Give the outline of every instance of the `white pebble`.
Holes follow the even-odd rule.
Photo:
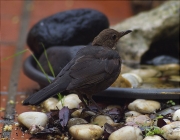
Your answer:
[[[174,122],[173,122],[164,126],[161,128],[164,133],[162,134],[164,138],[166,138],[168,140],[180,140],[180,121],[176,121]]]
[[[144,79],[152,77],[157,77],[161,76],[161,72],[155,69],[136,69],[129,72],[132,73],[139,75],[142,79]]]
[[[102,135],[103,134],[103,130],[100,126],[96,125],[88,124],[84,124],[82,125],[75,125],[71,127],[70,127],[69,131],[72,137],[77,140],[92,140],[99,139]]]
[[[100,126],[104,126],[105,123],[112,124],[114,124],[113,120],[108,116],[103,115],[99,115],[97,116],[93,119],[91,121],[92,124],[96,124]]]
[[[180,109],[179,109],[174,112],[172,120],[176,121],[180,121]]]
[[[70,94],[66,96],[65,96],[63,100],[58,102],[56,105],[58,108],[58,109],[62,109],[63,106],[66,106],[70,109],[77,108],[79,108],[79,103],[81,103],[81,101],[77,95],[75,94]],[[63,101],[63,105],[62,104]]]
[[[53,110],[57,110],[56,103],[57,105],[58,101],[57,99],[52,97],[53,98],[50,98],[46,100],[41,104],[45,109],[46,110],[48,111]]]
[[[155,136],[147,136],[142,140],[164,140],[164,139],[157,135],[153,135]]]
[[[119,129],[114,132],[109,136],[108,140],[143,140],[142,133],[140,129],[136,127],[128,126],[124,126],[126,127],[123,127]]]
[[[73,118],[76,118],[80,117],[82,110],[83,109],[77,109],[79,110],[75,110],[71,115]]]
[[[136,117],[127,117],[126,120],[126,125],[141,126],[150,126],[152,123],[151,119],[146,115],[140,115]]]
[[[159,109],[160,109],[160,103],[156,101],[150,100],[141,99],[137,99],[128,105],[128,109],[132,111],[136,111],[142,113],[152,113]]]
[[[48,122],[48,118],[46,114],[41,112],[23,112],[25,113],[21,113],[18,117],[18,119],[17,117],[19,123],[27,127],[28,128],[29,128],[33,125],[38,125],[39,127],[39,125],[43,127],[45,127],[46,123]]]
[[[143,114],[140,113],[135,111],[129,111],[125,113],[125,117],[133,117],[131,116],[136,117]]]

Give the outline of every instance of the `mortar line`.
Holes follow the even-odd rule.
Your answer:
[[[13,63],[11,75],[8,90],[8,97],[6,105],[5,116],[9,121],[5,121],[4,125],[7,125],[12,124],[13,121],[11,120],[14,120],[15,112],[15,108],[16,96],[18,84],[20,73],[21,68],[22,60],[23,55],[19,55],[14,58],[14,63]],[[25,0],[22,7],[20,27],[19,32],[19,36],[17,42],[16,53],[21,51],[25,48],[26,40],[28,25],[29,25],[30,13],[29,7],[32,3],[32,1],[26,0]],[[11,131],[7,131],[7,132],[2,130],[2,138],[6,137],[10,138],[11,134]],[[7,102],[11,100],[15,103],[13,104],[11,104]]]

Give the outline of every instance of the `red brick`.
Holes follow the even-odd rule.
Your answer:
[[[18,85],[18,91],[23,92],[28,91],[34,89],[38,89],[39,87],[38,83],[32,80],[24,74],[22,67],[23,67],[23,64],[27,57],[31,55],[32,54],[28,51],[26,52],[25,52],[23,57],[21,69],[19,80]]]
[[[4,108],[4,109],[6,108],[6,103],[7,103],[7,94],[3,95],[3,94],[0,94],[0,120],[2,120],[3,117],[4,117],[4,114],[5,114],[5,110],[4,111],[2,110]],[[1,131],[1,128],[0,128]],[[0,126],[1,127],[1,126]]]
[[[10,19],[6,19],[2,18],[0,22],[2,23],[0,23],[1,27],[1,41],[6,42],[16,42],[18,38],[19,34],[19,25],[20,21],[18,21],[18,16],[17,18],[17,21],[15,22],[14,23],[14,19],[13,17]]]
[[[11,55],[15,54],[15,48],[16,50],[15,46],[1,46],[0,49],[1,50],[0,53],[0,61],[1,59],[0,66],[0,91],[7,91],[8,89],[10,77],[12,69],[12,65],[14,60],[14,58],[11,58],[7,60],[2,60],[5,58],[9,56],[13,56]]]
[[[83,8],[90,8],[98,10],[102,12],[107,15],[111,24],[114,24],[127,18],[131,16],[132,14],[130,3],[129,1],[34,1],[33,6],[33,8],[31,16],[31,20],[39,21],[40,20],[43,18],[47,17],[58,12],[59,12],[72,9]],[[42,11],[44,12],[41,12]]]
[[[21,14],[23,2],[22,0],[1,0],[0,4],[1,3],[0,7],[1,11],[1,17],[6,17],[4,16],[8,17],[15,16],[19,16]]]

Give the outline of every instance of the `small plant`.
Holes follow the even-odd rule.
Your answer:
[[[156,120],[159,119],[165,118],[161,115],[159,115],[155,118]]]
[[[55,78],[55,76],[53,68],[48,58],[46,50],[43,44],[44,43],[40,43],[42,46],[44,50],[44,54],[46,58],[48,65],[49,68],[54,78]]]
[[[145,131],[145,136],[149,136],[158,135],[162,135],[163,133],[163,132],[160,128],[155,126],[151,126],[150,128],[146,128]]]
[[[58,100],[61,101],[62,106],[64,106],[64,100],[65,96],[64,96],[60,93],[58,93],[57,96],[58,96]]]
[[[167,104],[173,106],[177,104],[172,100],[169,100],[168,102],[167,100]]]

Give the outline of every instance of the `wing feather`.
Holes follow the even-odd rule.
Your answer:
[[[83,56],[85,57],[81,57],[71,68],[70,71],[70,75],[72,78],[72,80],[67,89],[70,90],[76,88],[92,86],[91,84],[97,84],[105,80],[106,79],[111,78],[111,74],[114,72],[118,72],[120,67],[119,60],[117,59],[104,59],[91,57]],[[83,61],[83,60],[87,60],[88,61]],[[119,62],[116,62],[117,61]]]

